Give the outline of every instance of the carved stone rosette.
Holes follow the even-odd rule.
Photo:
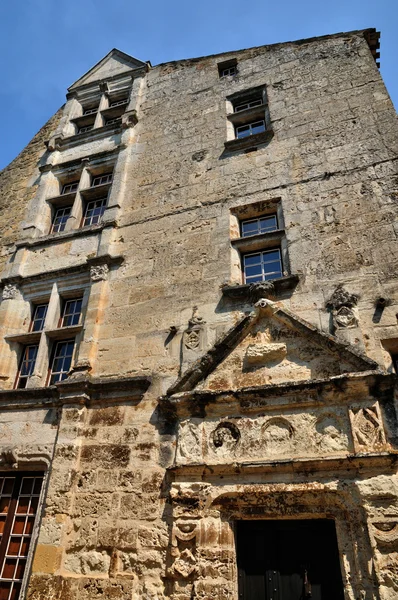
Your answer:
[[[169,571],[169,575],[175,578],[180,578],[187,579],[196,575],[198,570],[197,549],[198,523],[190,521],[174,522],[171,539],[171,548],[170,552],[172,561]]]

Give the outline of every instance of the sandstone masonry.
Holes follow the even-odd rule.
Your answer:
[[[398,512],[396,371],[398,363],[398,224],[397,117],[377,67],[378,33],[369,29],[152,66],[114,49],[68,89],[67,102],[0,176],[0,227],[3,234],[0,318],[0,474],[3,534],[0,544],[0,598],[39,600],[238,600],[292,600],[296,598],[395,600],[398,593]]]

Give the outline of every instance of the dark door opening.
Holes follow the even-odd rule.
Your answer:
[[[237,521],[237,556],[239,583],[239,600],[344,600],[344,596],[334,520],[314,519],[315,520]]]

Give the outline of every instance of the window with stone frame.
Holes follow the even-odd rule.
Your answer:
[[[50,299],[48,302],[32,302],[32,318],[25,331],[16,334],[6,335],[6,339],[16,351],[18,360],[18,367],[14,382],[14,388],[26,388],[49,385],[56,381],[61,381],[66,377],[71,368],[74,355],[78,349],[84,333],[84,316],[87,310],[90,288],[90,279],[89,274],[77,274],[75,278],[83,283],[77,288],[73,288],[70,281],[64,281],[49,285],[47,292]],[[45,379],[41,379],[41,373],[49,373]]]
[[[234,77],[238,72],[237,65],[237,61],[236,57],[231,59],[218,63],[217,68],[218,66],[218,71],[220,79],[228,78],[229,77]]]
[[[247,284],[279,279],[287,275],[289,271],[287,248],[281,202],[279,198],[236,207],[231,210],[232,276],[234,283]]]
[[[272,138],[273,133],[271,126],[267,95],[265,86],[259,86],[254,88],[235,93],[227,98],[227,135],[228,139],[225,145],[227,149],[234,149],[247,148],[253,144],[264,143]]]
[[[49,230],[50,234],[66,233],[82,227],[87,227],[99,224],[106,209],[113,178],[113,171],[115,155],[111,153],[109,157],[100,156],[97,161],[94,157],[84,169],[81,165],[77,167],[59,166],[59,173],[55,172],[55,177],[51,187],[57,194],[49,197],[46,201],[51,210],[51,225]]]
[[[29,472],[6,472],[0,474],[0,600],[21,600],[21,592],[24,579],[28,573],[27,564],[33,552],[35,525],[39,512],[39,505],[44,475],[43,473]]]
[[[22,347],[22,351],[20,363],[16,380],[14,387],[20,389],[26,387],[29,379],[33,374],[36,363],[37,356],[39,347],[37,343],[33,345],[26,345]]]
[[[73,355],[75,350],[75,338],[56,342],[55,346],[54,346],[50,362],[48,385],[53,385],[58,382],[62,381],[67,378],[68,375],[71,368]]]

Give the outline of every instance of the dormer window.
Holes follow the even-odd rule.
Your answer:
[[[127,96],[125,97],[111,101],[110,100],[109,106],[110,108],[127,104],[128,102],[128,98]]]
[[[62,187],[61,195],[63,195],[76,192],[78,188],[79,182],[80,181],[75,181],[75,182],[64,184]]]
[[[111,183],[113,174],[112,172],[104,174],[92,177],[91,187],[94,187]]]

